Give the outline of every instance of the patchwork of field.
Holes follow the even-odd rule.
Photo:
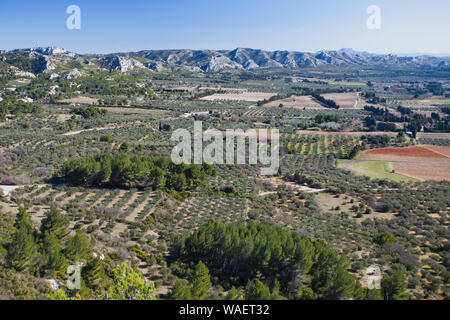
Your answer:
[[[251,92],[243,91],[241,92],[218,93],[212,95],[200,98],[200,100],[209,101],[227,100],[236,101],[243,101],[256,102],[266,100],[276,95],[276,93],[260,92]]]
[[[370,150],[362,152],[358,160],[374,160],[387,162],[395,173],[421,180],[432,180],[439,181],[446,180],[450,181],[450,148],[446,147],[424,146],[413,146],[415,147],[399,148],[387,148]]]

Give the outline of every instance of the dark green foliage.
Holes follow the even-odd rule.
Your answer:
[[[113,143],[114,141],[114,137],[110,135],[103,135],[100,137],[100,141],[103,142]]]
[[[13,99],[6,99],[0,102],[0,121],[4,121],[6,119],[6,115],[9,114],[14,114],[14,115],[22,113],[40,113],[42,112],[42,108],[40,106],[33,104],[15,100]]]
[[[178,279],[175,284],[168,297],[173,300],[205,300],[207,293],[212,287],[209,270],[204,263],[200,261],[195,267],[189,279],[190,281],[188,282]]]
[[[107,110],[98,108],[93,106],[90,106],[86,108],[85,107],[81,107],[72,109],[72,113],[79,115],[86,119],[100,117],[104,116],[107,114]]]
[[[339,115],[335,114],[319,114],[315,117],[315,121],[317,124],[321,124],[325,122],[340,122],[341,118]]]
[[[102,154],[68,161],[64,164],[62,171],[62,176],[65,182],[78,186],[113,187],[123,187],[127,188],[140,187],[166,188],[180,191],[197,186],[205,180],[207,175],[215,175],[215,169],[209,165],[176,165],[171,162],[169,158],[163,157],[144,156],[121,154],[114,155],[108,154]]]
[[[33,271],[38,262],[38,255],[37,246],[35,242],[34,229],[31,223],[29,215],[23,207],[20,207],[18,215],[14,226],[16,230],[13,236],[12,242],[8,249],[8,255],[7,257],[10,264],[18,271]]]
[[[120,149],[121,152],[128,152],[129,150],[129,146],[127,142],[123,142],[125,143],[121,144]]]
[[[318,101],[325,107],[334,109],[338,109],[340,108],[339,104],[338,106],[334,100],[327,99],[322,96],[319,94],[312,94],[312,97]]]
[[[201,300],[205,299],[207,293],[212,286],[209,273],[209,269],[200,261],[195,268],[192,277],[192,282],[191,280],[192,286],[192,298],[195,300]]]
[[[94,289],[101,287],[105,284],[106,276],[104,266],[104,262],[99,258],[97,257],[90,260],[87,265],[83,268],[82,272],[82,276],[86,283],[87,287]]]
[[[190,286],[183,281],[179,279],[177,280],[176,280],[175,284],[168,297],[172,300],[192,300],[191,286]]]
[[[405,291],[407,287],[406,277],[400,269],[396,269],[391,276],[388,275],[384,276],[381,282],[382,292],[385,300],[403,300],[407,297]]]
[[[270,289],[266,286],[258,279],[251,281],[249,280],[246,287],[245,294],[245,299],[248,300],[270,300],[271,296]]]
[[[44,254],[45,268],[49,270],[58,271],[63,271],[64,267],[66,266],[66,262],[65,257],[63,253],[62,246],[60,240],[54,232],[46,231],[45,234],[43,244]]]
[[[63,216],[59,209],[56,206],[52,205],[49,211],[45,212],[45,217],[42,221],[40,230],[42,235],[44,235],[48,232],[56,236],[59,241],[64,240],[68,233],[67,229],[69,222],[67,218]]]
[[[381,231],[377,233],[377,234],[374,238],[374,242],[380,245],[387,244],[391,244],[396,242],[395,238],[390,232],[382,231]]]
[[[190,236],[184,236],[177,242],[174,252],[184,260],[196,263],[201,260],[208,266],[212,274],[225,281],[232,279],[233,284],[244,285],[251,279],[256,279],[260,275],[260,280],[266,279],[272,282],[272,286],[278,279],[280,286],[280,291],[286,296],[291,295],[290,284],[298,277],[310,278],[310,286],[317,297],[322,298],[344,299],[358,297],[358,288],[356,279],[347,273],[348,263],[346,257],[340,257],[322,241],[315,241],[302,237],[296,233],[287,231],[275,225],[252,222],[246,224],[240,223],[223,224],[212,220]]]
[[[78,230],[75,235],[68,240],[66,248],[66,255],[71,261],[76,262],[80,262],[85,261],[88,255],[89,251],[89,242],[87,237],[83,234],[81,230]]]

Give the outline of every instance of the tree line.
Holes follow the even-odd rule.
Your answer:
[[[33,104],[20,101],[13,99],[4,98],[6,99],[0,102],[0,121],[4,121],[5,120],[7,115],[10,114],[14,114],[14,115],[22,113],[40,113],[42,112],[42,108],[40,106]]]
[[[318,101],[324,106],[328,108],[337,109],[341,108],[340,107],[335,101],[328,99],[325,98],[319,94],[312,94],[312,97]]]
[[[180,191],[194,188],[201,184],[205,181],[207,176],[216,175],[216,169],[212,166],[208,164],[197,165],[175,164],[169,158],[161,156],[135,155],[130,155],[123,153],[113,155],[109,154],[99,154],[70,160],[65,162],[61,170],[59,179],[71,185],[89,187],[144,188],[149,187],[161,189],[164,188]]]

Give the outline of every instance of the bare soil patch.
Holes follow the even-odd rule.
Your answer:
[[[327,109],[313,99],[312,96],[307,95],[309,96],[294,96],[284,99],[282,99],[270,102],[264,105],[266,107],[279,107],[281,103],[284,107],[288,108],[303,109],[318,109],[316,110]]]
[[[337,93],[323,94],[322,96],[326,99],[332,100],[336,102],[342,109],[352,109],[356,108],[358,100],[359,100],[359,94],[356,92],[347,92],[343,93]]]
[[[393,161],[397,160],[399,161],[411,159],[411,160],[434,159],[449,159],[446,155],[436,152],[431,149],[427,147],[417,146],[412,147],[400,148],[386,148],[369,150],[362,153],[359,159],[362,160],[374,160]]]
[[[75,98],[59,100],[58,102],[62,103],[77,104],[90,104],[88,105],[96,104],[94,105],[98,104],[98,99],[86,97],[77,97]]]

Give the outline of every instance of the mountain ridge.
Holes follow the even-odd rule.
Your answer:
[[[9,51],[0,51],[0,59],[7,62],[14,61],[14,55],[28,55],[29,59],[41,60],[45,65],[31,72],[35,73],[48,72],[55,69],[52,57],[59,59],[59,63],[64,63],[64,59],[71,60],[83,60],[84,64],[90,64],[95,63],[99,68],[109,71],[131,72],[141,70],[148,70],[153,72],[183,70],[210,73],[219,72],[227,70],[251,70],[277,68],[289,69],[293,70],[308,67],[334,66],[388,67],[449,68],[450,59],[443,57],[421,56],[400,56],[392,54],[376,54],[358,51],[348,48],[337,50],[323,50],[316,52],[307,52],[280,50],[270,51],[248,48],[238,48],[231,50],[198,50],[188,49],[144,50],[133,52],[128,52],[105,54],[78,54],[59,47],[39,47],[33,48],[16,49]]]

